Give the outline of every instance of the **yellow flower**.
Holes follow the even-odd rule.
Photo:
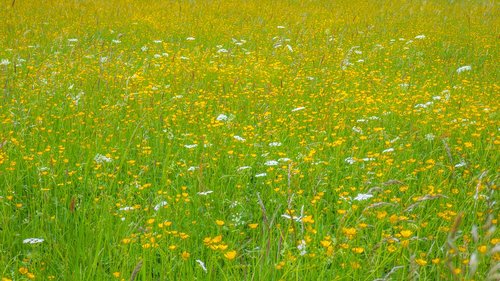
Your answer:
[[[229,260],[232,260],[236,258],[237,253],[234,249],[233,251],[230,251],[223,255]]]
[[[247,225],[250,227],[248,228],[254,229],[258,227],[258,224],[256,223],[251,224]]]
[[[307,216],[303,218],[302,221],[304,223],[314,223],[314,220],[312,216]]]
[[[408,230],[402,230],[400,233],[402,237],[407,238],[411,236],[412,235],[412,231]]]
[[[360,247],[354,247],[356,248],[352,248],[352,250],[355,254],[356,253],[360,254],[364,252],[364,248]]]
[[[418,265],[423,266],[427,265],[427,261],[423,259],[416,259],[415,261]]]
[[[113,275],[114,277],[119,278],[121,275],[121,273],[119,272],[114,272]]]
[[[323,240],[324,241],[320,241],[320,244],[324,247],[328,247],[330,246],[332,242],[331,241]]]
[[[478,251],[482,254],[485,254],[487,251],[487,246],[483,245],[482,245],[478,247]]]
[[[226,223],[224,221],[220,220],[216,220],[216,224],[219,226],[222,226]]]
[[[25,267],[21,267],[20,269],[19,267],[19,272],[23,275],[28,273],[28,269]]]
[[[30,279],[35,279],[35,275],[32,273],[27,273],[27,277]]]
[[[191,254],[185,251],[183,253],[182,251],[181,257],[184,261],[185,260],[189,259],[190,255]]]

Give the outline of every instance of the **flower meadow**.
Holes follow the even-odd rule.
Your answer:
[[[460,280],[500,280],[499,190],[499,44],[500,10],[497,1],[484,0],[330,0],[200,0],[152,1],[110,0],[26,1],[2,1],[0,11],[0,276],[1,280]]]

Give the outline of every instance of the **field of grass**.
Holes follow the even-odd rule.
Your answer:
[[[500,5],[491,0],[281,0],[185,0],[167,1],[97,0],[37,1],[1,1],[0,14],[0,277],[2,281],[15,280],[500,280],[499,178]]]

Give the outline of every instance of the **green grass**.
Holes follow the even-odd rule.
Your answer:
[[[493,1],[160,1],[27,1],[3,2],[0,14],[0,272],[2,280],[454,280],[497,280],[500,257],[498,224],[499,96],[498,4]],[[23,243],[27,238],[41,238],[45,241],[35,244]]]

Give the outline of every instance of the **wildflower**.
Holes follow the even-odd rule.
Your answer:
[[[301,241],[297,247],[297,248],[300,252],[300,255],[303,256],[307,253],[306,246],[306,242],[303,240],[301,240]]]
[[[280,142],[273,142],[269,143],[269,146],[272,147],[277,147],[282,145],[282,143]]]
[[[42,238],[28,238],[23,240],[23,244],[38,244],[44,242],[44,239]]]
[[[416,259],[415,261],[418,265],[423,266],[427,265],[427,261],[423,259]]]
[[[351,128],[353,129],[352,130],[357,133],[362,134],[363,132],[361,128],[355,126]]]
[[[185,145],[184,146],[184,147],[190,149],[194,148],[198,146],[197,144],[187,144]]]
[[[414,40],[415,39],[420,39],[421,40],[426,38],[426,36],[422,34],[420,35],[415,36]]]
[[[217,118],[215,119],[218,121],[226,121],[228,120],[228,116],[224,114],[219,114]]]
[[[195,39],[195,37],[187,37],[186,40],[189,41],[194,41]]]
[[[264,165],[269,166],[275,166],[279,164],[278,161],[272,160],[268,161],[267,160],[264,164]]]
[[[258,223],[251,223],[253,224],[248,224],[249,228],[254,229],[256,229],[258,227]]]
[[[400,233],[402,237],[407,238],[411,236],[412,235],[412,231],[408,230],[402,230]]]
[[[354,200],[359,201],[363,201],[371,198],[374,196],[371,194],[361,194],[361,193],[357,195],[354,199]]]
[[[349,157],[343,160],[345,161],[345,162],[351,165],[355,163],[356,161],[353,159],[355,158]]]
[[[169,204],[165,201],[163,201],[154,206],[154,210],[157,211],[161,210],[159,209],[167,205]]]
[[[183,251],[181,255],[181,258],[184,260],[188,260],[190,256],[190,253],[189,253],[185,251]]]
[[[463,66],[458,68],[458,69],[455,71],[459,74],[466,71],[471,71],[472,69],[472,67],[468,65],[467,66]]]
[[[114,277],[119,278],[121,275],[121,273],[119,272],[114,272],[113,275]]]
[[[251,166],[244,166],[240,167],[236,170],[239,171],[246,170],[247,169],[251,169]]]
[[[109,163],[113,161],[112,159],[108,157],[101,154],[96,154],[94,158],[94,161],[98,164],[105,163]]]
[[[430,133],[425,135],[426,140],[430,141],[434,140],[435,136],[434,134]]]
[[[206,271],[207,273],[207,269],[204,262],[198,259],[196,261],[205,273]]]
[[[24,275],[29,272],[27,268],[25,267],[21,267],[20,266],[19,271],[22,275]]]
[[[224,254],[224,255],[228,260],[232,260],[236,258],[237,254],[237,252],[233,250],[234,251],[230,251]]]
[[[70,38],[69,40],[68,38],[68,42],[78,42],[78,39],[74,38]]]
[[[207,191],[201,192],[196,193],[199,195],[204,196],[205,196],[214,192],[210,190]]]
[[[10,61],[7,59],[3,59],[0,61],[0,65],[2,65],[6,66],[10,64]]]
[[[222,226],[226,223],[224,221],[220,220],[216,220],[216,224],[219,226]]]
[[[259,173],[261,174],[256,174],[255,177],[263,177],[267,176],[267,173]]]
[[[394,150],[394,148],[389,148],[384,150],[383,149],[382,153],[387,153],[395,151]]]
[[[279,29],[285,29],[285,27],[280,25],[276,27]]]
[[[291,112],[295,112],[298,111],[303,110],[306,108],[304,107],[299,107],[292,109]]]
[[[246,141],[246,139],[237,135],[236,134],[233,138],[239,141],[244,142]]]
[[[356,247],[352,248],[352,251],[355,253],[360,254],[364,252],[364,248],[360,247]]]
[[[467,164],[463,159],[462,161],[455,165],[453,166],[456,168],[458,168],[466,166]]]

